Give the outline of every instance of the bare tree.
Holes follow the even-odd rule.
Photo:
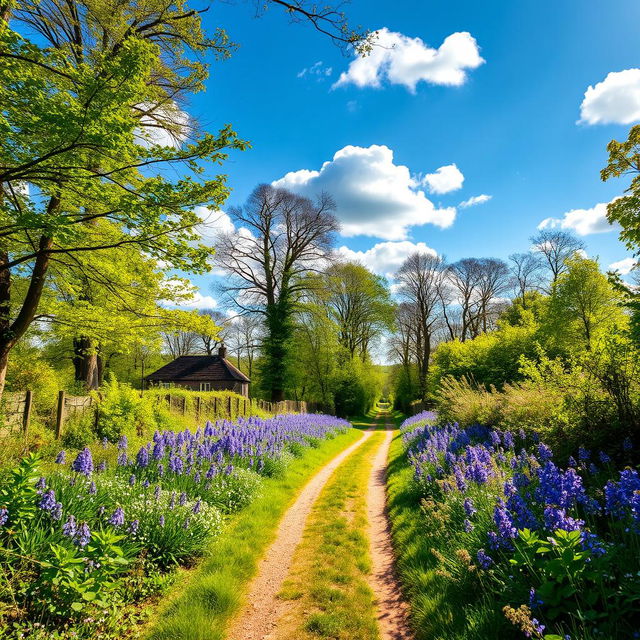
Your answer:
[[[543,265],[539,255],[529,252],[511,254],[509,257],[511,264],[511,285],[517,297],[521,299],[522,303],[522,307],[526,309],[526,294],[531,291],[539,288],[542,283],[542,276],[541,272]]]
[[[252,375],[255,358],[260,348],[262,331],[262,325],[260,317],[254,314],[246,314],[237,317],[234,321],[230,322],[225,333],[225,339],[231,351],[236,355],[238,366],[239,368],[241,364],[242,358],[246,359],[248,374],[250,378]]]
[[[555,285],[557,279],[560,274],[566,271],[565,261],[579,251],[584,250],[585,246],[583,242],[568,232],[560,230],[548,229],[543,229],[535,236],[530,239],[533,246],[533,250],[539,254],[551,274],[551,284]]]
[[[426,400],[427,392],[427,380],[436,324],[440,318],[438,312],[440,308],[440,289],[443,283],[445,272],[442,258],[436,255],[415,252],[408,257],[395,275],[399,283],[399,294],[413,312],[413,348],[419,376],[418,382],[421,398]]]
[[[307,274],[319,271],[328,258],[334,235],[340,227],[333,213],[335,208],[332,197],[321,193],[316,202],[264,183],[254,190],[244,207],[230,209],[231,216],[244,231],[241,235],[228,233],[220,237],[216,253],[218,264],[232,277],[224,289],[233,305],[244,313],[253,312],[261,314],[264,320],[263,365],[262,378],[264,387],[274,402],[283,399],[287,373],[287,358],[292,332],[292,317],[295,306],[304,292],[309,288]]]
[[[447,281],[453,291],[453,301],[460,306],[460,328],[459,337],[461,342],[479,335],[481,272],[481,265],[480,260],[473,258],[466,258],[449,265],[447,272]]]
[[[219,311],[212,309],[202,309],[200,312],[201,315],[205,315],[210,317],[220,329],[215,338],[210,335],[204,334],[198,334],[198,338],[201,344],[199,346],[200,350],[209,356],[214,355],[219,345],[225,342],[229,331],[229,318]]]
[[[498,309],[501,305],[498,299],[502,294],[506,292],[509,286],[509,270],[507,265],[504,261],[494,258],[484,258],[479,260],[480,266],[480,273],[478,293],[479,295],[479,308],[480,320],[483,332],[487,332],[493,326],[493,322],[498,314]]]
[[[186,355],[193,355],[197,353],[199,349],[199,336],[197,333],[188,331],[180,331],[173,333],[163,333],[163,337],[164,345],[173,359]]]

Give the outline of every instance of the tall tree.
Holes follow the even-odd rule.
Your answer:
[[[385,279],[377,276],[361,265],[347,262],[333,264],[321,277],[321,289],[325,306],[337,327],[340,343],[352,359],[357,355],[364,360],[368,355],[371,342],[384,331],[391,328],[393,321],[393,307]]]
[[[440,289],[443,285],[445,274],[444,264],[442,258],[436,255],[416,252],[408,256],[396,274],[396,278],[399,284],[399,296],[406,302],[413,313],[414,347],[419,379],[418,381],[421,399],[427,399],[429,368],[435,330],[440,317],[438,312],[440,308]]]
[[[222,234],[217,245],[217,262],[231,277],[231,282],[224,288],[232,303],[243,312],[253,312],[261,314],[264,320],[261,381],[265,392],[275,401],[283,400],[289,369],[290,343],[293,331],[293,313],[303,293],[309,289],[310,283],[306,275],[318,271],[319,265],[328,258],[334,235],[340,227],[333,213],[335,208],[332,197],[322,193],[315,202],[287,191],[264,184],[256,187],[244,207],[230,209],[230,214],[243,232]]]
[[[584,243],[568,232],[556,229],[543,229],[535,236],[531,238],[534,251],[539,254],[550,273],[551,277],[551,285],[554,286],[559,276],[567,270],[566,261],[579,251],[584,250],[585,246]]]
[[[527,309],[527,293],[538,289],[541,284],[541,274],[542,264],[538,255],[531,252],[513,253],[509,257],[511,264],[511,283],[516,295],[521,300],[523,309]]]

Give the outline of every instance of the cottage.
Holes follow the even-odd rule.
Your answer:
[[[150,386],[173,386],[200,391],[225,390],[233,391],[248,398],[250,379],[226,359],[226,349],[223,344],[219,349],[218,355],[209,356],[203,355],[191,355],[181,356],[156,371],[145,378],[146,384]]]

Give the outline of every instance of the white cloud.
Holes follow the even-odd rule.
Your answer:
[[[215,245],[219,236],[224,233],[231,233],[235,231],[235,226],[230,217],[224,212],[220,210],[213,210],[204,206],[196,206],[194,211],[202,221],[196,228],[201,237],[202,244],[210,247]]]
[[[195,291],[191,300],[182,302],[179,306],[186,309],[200,309],[213,308],[217,307],[218,303],[216,299],[209,295],[204,295],[199,291]]]
[[[192,127],[191,117],[174,102],[155,107],[149,103],[143,103],[136,106],[143,113],[139,120],[140,124],[135,133],[138,143],[146,147],[153,145],[158,145],[179,148],[187,138]]]
[[[579,122],[589,124],[606,124],[610,123],[627,124],[640,121],[640,69],[633,68],[621,71],[609,73],[605,79],[594,86],[589,86],[585,93],[581,108],[581,118]]]
[[[466,70],[476,68],[484,63],[475,39],[467,32],[457,32],[450,35],[445,39],[438,49],[431,48],[419,38],[412,38],[385,28],[375,31],[376,38],[371,52],[365,56],[356,55],[346,71],[342,72],[333,87],[353,84],[359,87],[380,87],[384,79],[390,83],[403,85],[412,92],[420,81],[438,85],[458,86],[464,84],[467,77]]]
[[[634,258],[629,257],[615,262],[609,265],[609,269],[613,271],[618,271],[622,275],[626,275],[632,271],[635,267],[638,261]]]
[[[418,252],[436,256],[437,252],[422,242],[401,241],[397,242],[386,242],[378,243],[366,251],[355,251],[346,246],[339,247],[337,254],[346,260],[359,263],[365,266],[375,273],[391,278],[410,254]]]
[[[562,218],[554,218],[550,217],[545,219],[538,225],[538,229],[543,229],[558,228],[571,230],[582,236],[587,235],[607,232],[617,228],[609,223],[606,217],[607,207],[607,203],[598,203],[594,207],[587,209],[575,209],[565,213]]]
[[[493,196],[485,194],[480,194],[482,195],[474,196],[462,202],[458,206],[461,208],[466,208],[485,203],[491,200]]]
[[[324,191],[332,195],[337,203],[337,215],[342,224],[342,236],[366,235],[391,240],[403,240],[407,238],[409,228],[429,223],[443,228],[452,225],[456,215],[456,207],[436,208],[421,189],[406,166],[393,164],[393,150],[383,145],[373,145],[369,147],[347,146],[335,153],[332,160],[325,162],[319,170],[304,169],[286,174],[283,178],[272,182],[275,187],[282,187],[311,198]]]
[[[443,194],[460,189],[464,181],[464,176],[455,163],[438,168],[435,173],[427,174],[422,178],[421,183],[428,188],[431,193],[439,194]]]
[[[297,75],[298,78],[303,78],[306,76],[314,76],[319,79],[329,77],[333,71],[332,67],[324,66],[322,61],[318,61],[311,66],[303,68]]]

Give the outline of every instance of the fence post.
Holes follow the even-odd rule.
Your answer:
[[[56,416],[55,438],[60,440],[63,425],[64,421],[65,405],[65,391],[60,389],[58,396],[58,400]]]
[[[30,421],[31,417],[32,403],[32,390],[27,390],[25,394],[25,403],[23,416],[22,429],[24,435],[27,434]]]
[[[229,419],[233,418],[232,417],[232,399],[230,395],[228,396],[227,397],[227,411]]]
[[[201,412],[201,398],[200,396],[196,396],[195,401],[195,409],[196,419],[199,419]]]
[[[214,422],[217,419],[218,415],[218,398],[216,395],[213,400],[213,418]]]
[[[243,412],[246,417],[247,414],[247,398],[245,397],[243,401]]]
[[[182,415],[185,415],[186,411],[186,408],[187,400],[186,396],[183,396],[182,401]]]

